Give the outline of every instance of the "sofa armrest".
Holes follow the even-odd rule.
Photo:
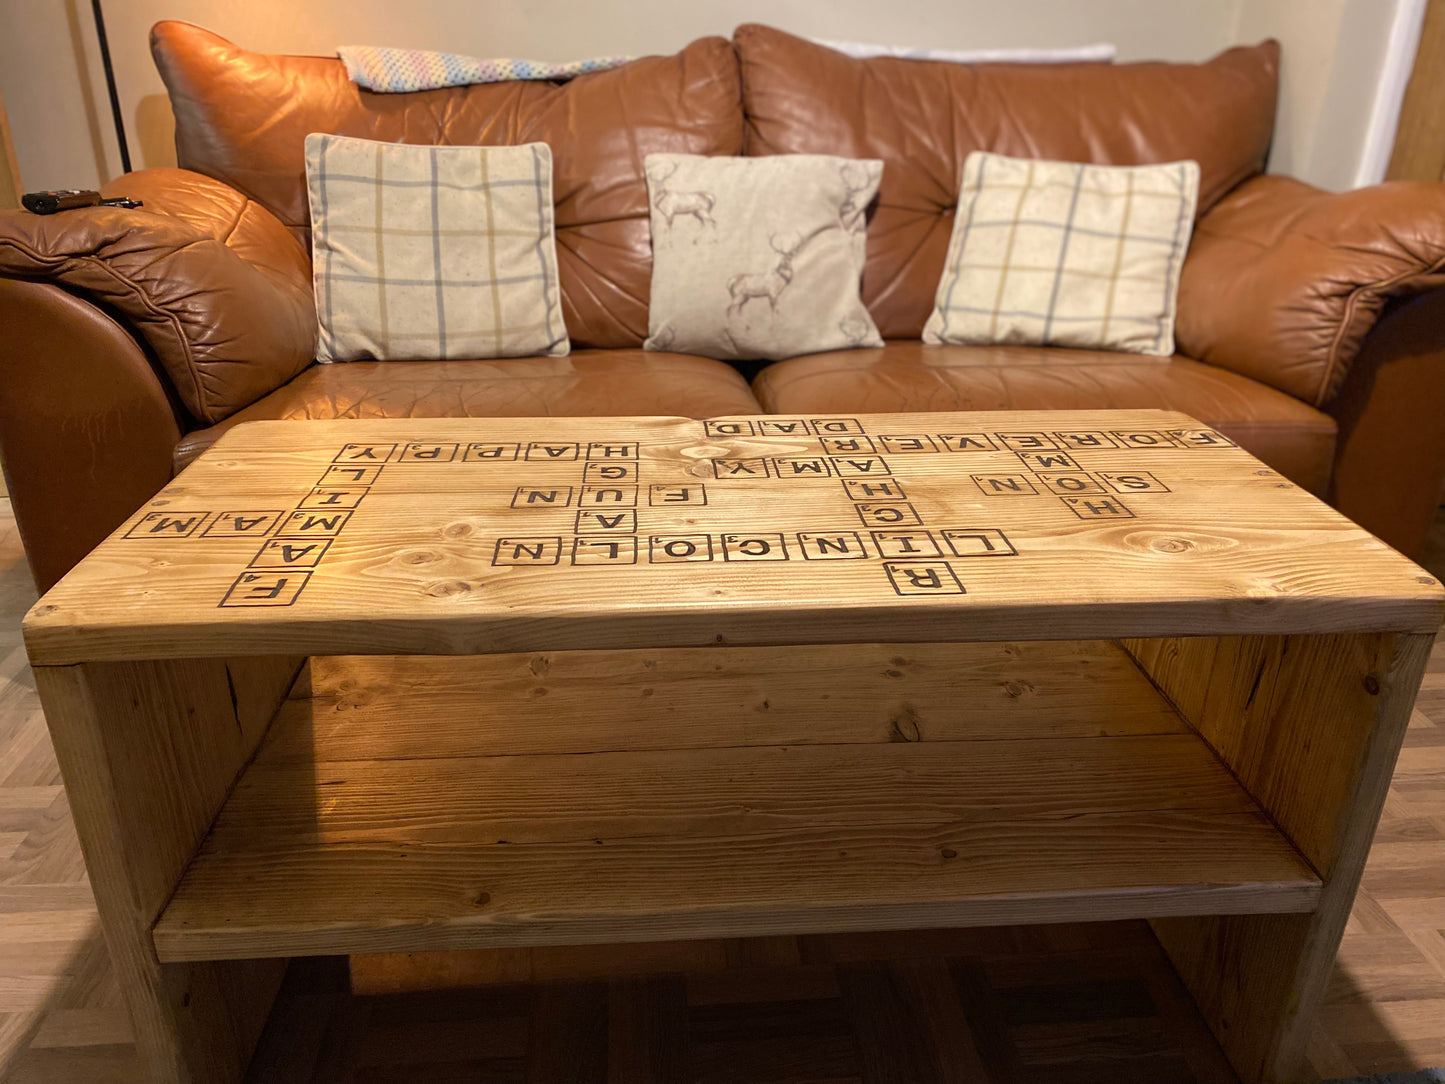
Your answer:
[[[1199,220],[1181,273],[1176,331],[1177,348],[1183,353],[1269,384],[1317,407],[1325,405],[1342,386],[1361,345],[1389,300],[1445,285],[1445,183],[1395,182],[1342,193],[1325,192],[1285,176],[1260,176],[1238,187]]]
[[[170,480],[172,452],[181,435],[178,406],[140,343],[111,314],[51,284],[0,278],[0,457],[27,558],[40,591],[45,591]]]
[[[290,380],[313,361],[317,329],[308,254],[268,210],[218,181],[179,169],[152,169],[126,175],[106,186],[106,194],[143,199],[143,209],[93,207],[41,217],[21,211],[0,212],[0,276],[52,283],[116,312],[145,344],[164,369],[184,407],[199,421],[212,425]]]
[[[1390,303],[1364,341],[1344,383],[1326,408],[1338,425],[1334,473],[1327,499],[1344,514],[1408,556],[1419,559],[1425,548],[1445,480],[1445,339],[1445,288]]]

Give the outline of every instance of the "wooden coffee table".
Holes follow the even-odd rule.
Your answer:
[[[1147,917],[1239,1073],[1250,1082],[1290,1078],[1344,926],[1445,597],[1423,571],[1194,419],[1167,412],[1127,411],[808,417],[262,422],[233,429],[39,602],[26,620],[26,639],[114,959],[154,1081],[239,1082],[290,956]]]

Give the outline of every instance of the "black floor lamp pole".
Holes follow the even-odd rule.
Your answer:
[[[99,46],[103,64],[122,165],[124,174],[131,172],[131,164],[121,108],[111,59],[100,0],[92,0],[92,7]]]

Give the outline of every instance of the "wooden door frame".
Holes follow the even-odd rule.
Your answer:
[[[3,95],[0,95],[0,210],[20,207],[20,197],[24,190],[22,186],[19,169],[7,115],[4,106]],[[3,485],[0,485],[0,495],[4,492]]]
[[[1445,177],[1445,0],[1428,0],[1414,64],[1402,105],[1392,153],[1386,176],[1387,180],[1440,180]]]

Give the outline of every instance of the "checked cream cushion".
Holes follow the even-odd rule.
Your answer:
[[[546,144],[441,147],[396,144],[313,133],[306,138],[306,167],[313,234],[313,274],[320,331],[318,361],[423,360],[568,354],[569,342],[561,310],[553,219],[551,151]]]
[[[1179,274],[1191,232],[1199,184],[1199,167],[1193,160],[1132,168],[1020,159],[974,151],[967,159],[945,270],[922,339],[933,344],[1026,344],[1108,349],[1154,355],[1172,355]]]

